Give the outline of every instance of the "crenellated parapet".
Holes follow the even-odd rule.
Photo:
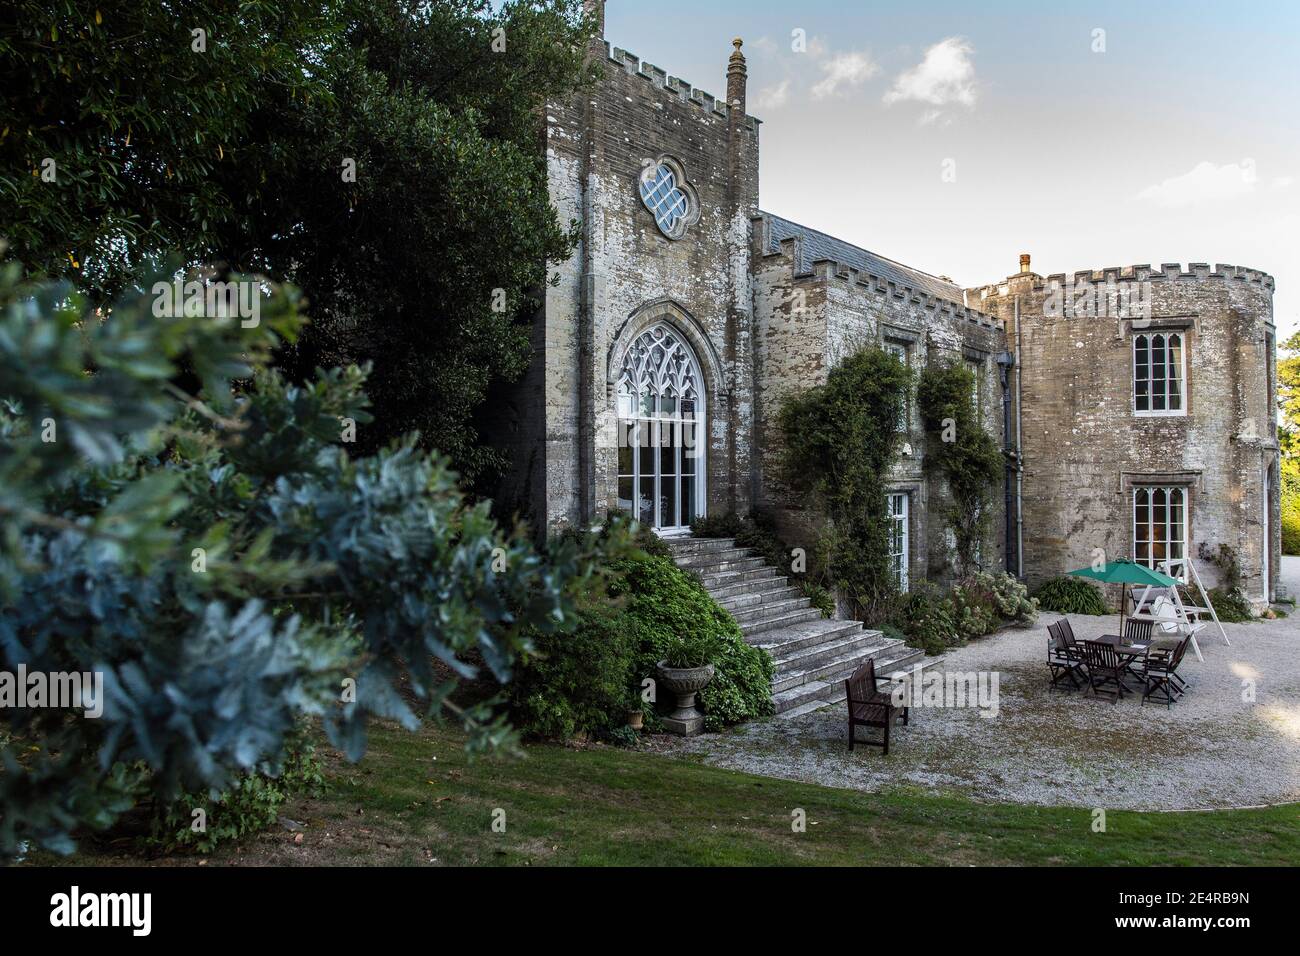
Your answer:
[[[1274,277],[1260,270],[1227,264],[1190,263],[1184,268],[1180,263],[1163,263],[1158,268],[1148,264],[1108,267],[1042,276],[1035,274],[1024,274],[1011,277],[1007,280],[978,287],[972,291],[983,298],[1008,294],[1010,281],[1029,282],[1029,288],[1040,290],[1071,285],[1104,283],[1197,281],[1224,280],[1260,286],[1272,294],[1275,287]]]
[[[629,75],[640,78],[673,95],[685,104],[693,104],[709,115],[724,119],[729,118],[731,109],[725,99],[720,99],[679,77],[670,75],[663,69],[642,59],[637,55],[623,48],[613,47],[606,40],[605,47],[608,61],[621,69]],[[743,117],[745,128],[755,132],[762,120],[747,114]]]
[[[765,260],[784,259],[789,261],[793,279],[811,278],[869,294],[911,304],[939,316],[968,322],[989,330],[1001,332],[1003,328],[1001,321],[993,316],[958,302],[920,290],[884,275],[829,259],[814,259],[806,271],[800,271],[797,265],[801,260],[798,237],[780,240],[778,251],[768,253],[761,258]]]

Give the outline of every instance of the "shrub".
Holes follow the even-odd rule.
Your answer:
[[[1242,623],[1254,620],[1253,608],[1240,589],[1228,589],[1221,587],[1209,588],[1207,594],[1214,607],[1216,614],[1221,622],[1236,623]]]
[[[938,654],[962,642],[954,617],[952,601],[938,597],[923,587],[903,595],[895,607],[892,625],[905,634],[908,646],[920,648],[930,655]]]
[[[47,708],[0,708],[0,859],[22,844],[63,854],[73,852],[72,830],[111,827],[141,795],[124,789],[112,767],[147,764],[146,780],[160,806],[182,793],[224,793],[256,803],[266,796],[248,776],[280,761],[298,716],[321,716],[331,741],[356,761],[364,753],[366,720],[377,715],[416,728],[422,713],[439,716],[459,682],[485,673],[506,684],[530,628],[545,632],[569,626],[579,597],[606,569],[581,565],[572,548],[538,552],[520,531],[496,526],[485,503],[469,503],[442,459],[417,449],[414,435],[371,456],[349,449],[341,421],[370,422],[361,368],[322,370],[308,382],[293,383],[265,367],[274,353],[292,342],[303,324],[295,290],[238,277],[259,292],[257,324],[187,313],[155,315],[150,280],[174,278],[170,269],[129,290],[111,308],[92,304],[66,286],[17,284],[21,265],[9,261],[0,274],[0,669],[23,663],[33,672],[102,672],[106,707],[99,720],[75,720]],[[448,709],[467,732],[466,747],[477,752],[509,744],[513,738],[488,705],[455,706]],[[40,422],[57,422],[57,441],[42,441]],[[355,679],[356,697],[340,702],[343,678]]]
[[[738,625],[713,599],[694,576],[678,568],[670,557],[653,551],[668,550],[654,534],[643,529],[634,536],[639,549],[631,553],[612,551],[608,556],[610,579],[607,588],[596,587],[581,604],[577,626],[571,634],[532,635],[533,652],[527,655],[508,691],[515,724],[530,735],[563,739],[584,732],[610,739],[625,725],[627,712],[638,704],[633,696],[645,678],[654,678],[656,665],[667,658],[672,666],[715,665],[715,676],[698,698],[708,730],[771,713],[771,679],[774,669],[768,653],[745,643]],[[594,551],[603,547],[602,538],[612,534],[617,547],[625,517],[615,514],[594,543]],[[644,714],[648,728],[657,729],[660,721],[653,707]],[[565,536],[583,542],[585,533],[572,531]]]
[[[1059,576],[1050,579],[1042,584],[1035,592],[1035,597],[1041,609],[1063,614],[1071,613],[1093,615],[1104,615],[1108,613],[1104,598],[1100,590],[1082,578],[1070,576]]]
[[[991,633],[1002,623],[1008,622],[1028,627],[1037,617],[1037,604],[1028,595],[1026,587],[1009,574],[1001,573],[978,572],[957,584],[952,593],[953,615],[959,634],[967,640]]]
[[[836,609],[836,602],[833,593],[825,587],[805,580],[797,580],[795,583],[805,597],[809,599],[811,606],[820,611],[825,619],[833,617]]]
[[[1008,574],[980,572],[959,583],[948,596],[941,596],[925,583],[899,598],[890,615],[888,626],[903,633],[909,646],[921,648],[928,654],[936,654],[992,632],[1005,620],[1025,626],[1036,620],[1037,603],[1029,598],[1025,587]]]
[[[300,727],[287,743],[282,765],[277,774],[266,768],[240,775],[231,786],[214,797],[205,792],[183,793],[156,813],[148,842],[167,851],[187,848],[206,855],[222,844],[265,829],[276,822],[280,808],[289,797],[296,794],[320,795],[324,789],[322,766],[304,728]],[[203,829],[195,831],[196,819],[203,819]],[[202,817],[194,815],[201,809]]]
[[[1300,555],[1300,501],[1290,500],[1284,503],[1281,512],[1282,550],[1285,555]]]
[[[681,636],[673,636],[667,642],[663,660],[664,666],[671,669],[689,669],[700,668],[710,664],[720,656],[722,648],[720,643],[711,636],[701,638],[689,638]]]
[[[1283,553],[1289,555],[1300,555],[1300,463],[1292,452],[1285,452],[1281,464],[1280,510],[1282,549]],[[1285,361],[1295,363],[1300,360],[1292,358]]]
[[[998,617],[991,590],[977,582],[971,581],[954,588],[951,598],[953,618],[957,631],[963,642],[991,633],[997,627]]]
[[[1242,577],[1235,551],[1222,543],[1215,549],[1203,543],[1197,551],[1201,559],[1216,566],[1220,572],[1221,584],[1208,590],[1208,596],[1220,621],[1236,623],[1248,622],[1254,619],[1253,610],[1241,587]],[[1190,601],[1196,605],[1200,601]]]
[[[1025,627],[1032,625],[1037,618],[1038,602],[1029,596],[1027,587],[1010,574],[1004,573],[979,572],[976,577],[990,592],[993,604],[999,616],[1004,620]]]
[[[698,697],[707,730],[716,731],[729,724],[772,713],[771,684],[774,667],[768,653],[745,642],[736,621],[711,598],[698,579],[678,568],[671,559],[654,556],[635,557],[624,562],[620,579],[611,584],[611,592],[625,597],[628,626],[636,649],[631,682],[638,685],[645,676],[653,678],[656,665],[666,657],[674,637],[710,646],[715,675]],[[651,727],[658,723],[656,714],[646,714]]]
[[[570,634],[533,635],[533,651],[522,661],[509,688],[512,722],[530,735],[566,740],[582,733],[599,735],[625,724],[635,646],[625,614],[619,607],[600,601],[583,608],[577,628]]]

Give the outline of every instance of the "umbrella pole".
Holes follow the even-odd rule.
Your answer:
[[[1126,606],[1125,599],[1127,587],[1127,583],[1122,583],[1121,591],[1120,612],[1120,620],[1119,637],[1123,640],[1125,615]]]

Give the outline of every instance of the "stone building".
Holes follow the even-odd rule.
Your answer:
[[[593,93],[547,107],[545,146],[552,198],[562,221],[581,221],[581,247],[560,269],[534,325],[535,360],[493,429],[514,464],[497,497],[541,527],[595,524],[612,508],[623,508],[666,534],[682,533],[695,516],[764,509],[794,529],[811,517],[779,485],[774,417],[784,396],[819,383],[849,351],[874,342],[916,369],[936,361],[966,361],[977,375],[976,403],[986,428],[1007,450],[1007,479],[981,561],[1036,580],[1091,562],[1096,549],[1151,561],[1196,555],[1196,546],[1226,544],[1238,555],[1251,598],[1271,596],[1279,554],[1277,447],[1272,415],[1273,367],[1272,278],[1249,269],[1169,266],[1078,274],[1104,289],[1081,314],[1074,280],[1022,271],[997,284],[966,289],[759,208],[759,120],[746,111],[747,66],[738,40],[726,66],[726,98],[716,97],[627,51],[596,41],[606,76]],[[924,469],[925,442],[915,408],[910,406],[890,488],[900,584],[946,576],[953,544],[933,505],[946,492]]]
[[[1222,265],[1142,265],[1042,277],[1030,271],[1029,256],[1022,256],[1021,271],[1000,283],[969,291],[968,300],[1003,323],[1016,365],[1013,424],[1022,462],[1020,504],[1023,573],[1032,581],[1089,563],[1098,552],[1147,562],[1190,557],[1208,584],[1219,579],[1218,569],[1199,559],[1202,548],[1229,547],[1239,564],[1247,597],[1258,606],[1274,598],[1280,557],[1278,446],[1275,424],[1275,331],[1272,321],[1273,278],[1253,269]]]

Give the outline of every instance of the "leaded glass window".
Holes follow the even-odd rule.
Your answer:
[[[1154,415],[1185,415],[1185,369],[1182,334],[1178,333],[1144,334],[1133,336],[1133,353],[1134,410],[1137,414]]]
[[[1135,488],[1134,493],[1133,527],[1134,531],[1134,561],[1179,578],[1184,578],[1183,560],[1186,556],[1187,538],[1187,489],[1179,486],[1169,487],[1150,486]]]
[[[619,417],[618,505],[642,523],[660,529],[686,528],[694,518],[703,514],[705,422],[703,379],[693,352],[680,333],[662,322],[639,334],[624,357],[616,389],[617,412]]]

